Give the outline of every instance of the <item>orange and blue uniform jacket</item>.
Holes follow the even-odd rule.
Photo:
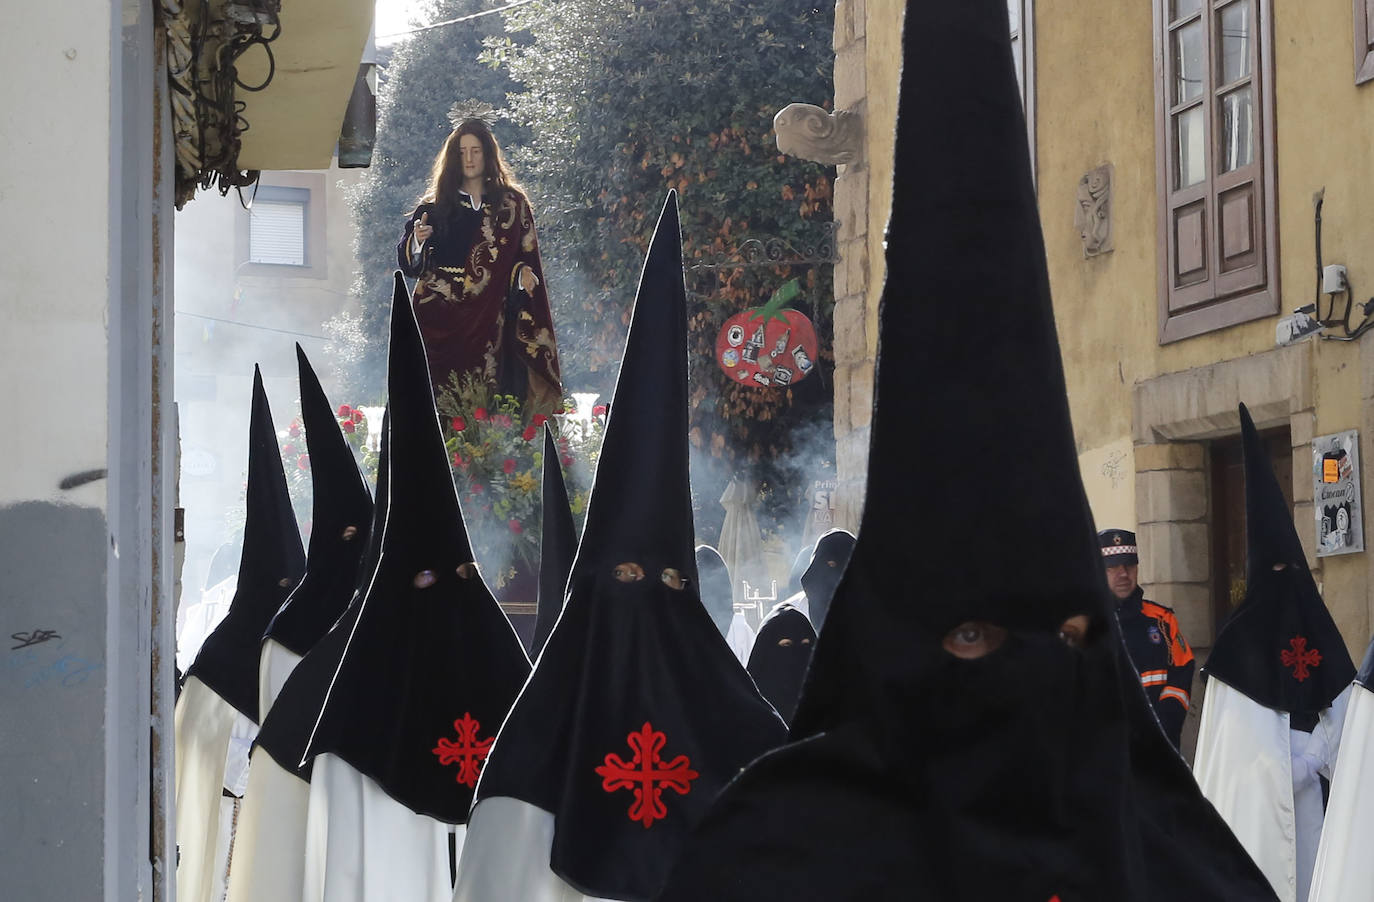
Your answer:
[[[1175,614],[1170,608],[1145,599],[1142,591],[1138,586],[1131,595],[1119,602],[1117,612],[1124,640],[1132,662],[1140,677],[1142,685],[1168,738],[1178,748],[1183,723],[1188,710],[1195,663],[1193,652],[1181,633]]]

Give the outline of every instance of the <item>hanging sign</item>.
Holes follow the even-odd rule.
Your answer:
[[[1312,442],[1313,464],[1313,493],[1318,557],[1364,551],[1357,435],[1356,429],[1314,438]]]
[[[732,381],[757,387],[786,387],[802,380],[814,370],[818,350],[815,330],[810,320],[801,311],[784,306],[800,295],[798,280],[793,279],[781,287],[763,307],[756,307],[731,316],[720,331],[716,345],[716,361]]]

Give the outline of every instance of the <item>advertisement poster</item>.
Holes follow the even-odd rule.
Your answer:
[[[1314,438],[1312,442],[1314,493],[1317,557],[1364,551],[1364,545],[1357,436],[1356,429]]]

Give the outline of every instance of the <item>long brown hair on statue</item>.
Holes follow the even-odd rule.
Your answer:
[[[462,186],[463,177],[460,144],[462,136],[469,135],[476,137],[481,144],[485,165],[485,192],[492,195],[491,200],[496,200],[498,195],[506,191],[520,192],[520,188],[504,159],[491,129],[483,119],[469,118],[461,121],[444,142],[433,163],[428,187],[420,199],[420,203],[432,203],[444,211],[452,210],[458,204],[458,193]]]

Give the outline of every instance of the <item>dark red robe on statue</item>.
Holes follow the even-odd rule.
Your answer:
[[[423,337],[436,396],[471,377],[487,384],[489,391],[520,397],[524,418],[551,413],[560,405],[562,392],[555,334],[529,201],[517,191],[507,189],[488,195],[476,210],[467,194],[461,194],[458,208],[446,216],[433,204],[421,204],[407,221],[398,250],[398,262],[403,272],[416,280],[411,302]],[[415,255],[411,239],[415,225],[426,212],[435,231]],[[521,289],[520,278],[526,268],[532,270],[539,283],[530,294]]]

